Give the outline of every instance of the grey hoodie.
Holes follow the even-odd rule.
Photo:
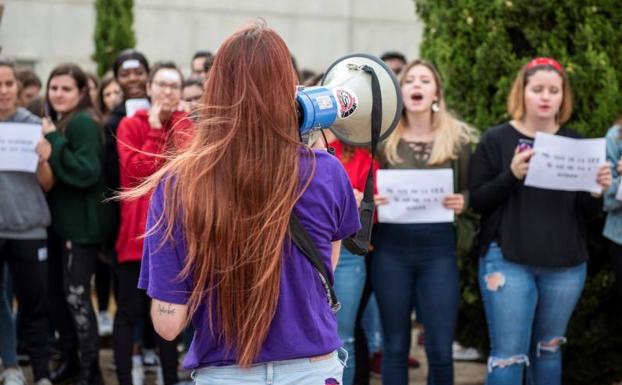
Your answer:
[[[44,194],[34,173],[4,171],[0,171],[0,239],[47,239],[46,229],[50,223],[50,214]],[[19,107],[15,114],[2,122],[41,124],[40,119],[25,109]]]

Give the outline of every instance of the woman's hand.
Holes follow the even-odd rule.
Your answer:
[[[55,125],[54,124],[49,118],[46,117],[42,119],[42,135],[46,135],[57,130]]]
[[[596,197],[600,197],[604,191],[606,191],[610,186],[612,182],[612,176],[610,164],[608,161],[607,163],[599,167],[599,168],[596,180],[598,184],[602,187],[602,192],[598,193],[592,193],[592,196]]]
[[[360,191],[355,188],[356,189],[353,189],[354,196],[356,200],[357,207],[360,207],[361,202],[364,196],[364,193]]]
[[[387,197],[379,194],[375,194],[374,196],[374,200],[375,206],[379,206],[384,205],[389,203],[389,201]]]
[[[373,198],[375,206],[385,205],[385,204],[389,203],[388,199],[386,197],[379,194],[375,194]],[[364,193],[356,189],[353,189],[354,195],[357,203],[357,207],[360,207],[360,203],[361,203],[364,196]]]
[[[152,129],[160,129],[162,128],[162,124],[160,114],[161,116],[162,106],[160,102],[154,101],[154,103],[150,109],[149,112],[148,120],[149,124]]]
[[[444,198],[442,203],[445,208],[450,209],[454,211],[455,215],[461,214],[464,209],[465,202],[463,194],[451,194]]]
[[[35,151],[39,157],[39,162],[40,164],[46,162],[49,158],[51,154],[52,150],[52,147],[50,143],[44,138],[42,138],[37,144],[35,148]]]
[[[510,167],[513,174],[517,179],[522,180],[524,179],[527,173],[530,159],[536,152],[532,149],[527,149],[519,153],[518,146],[515,151],[515,155],[512,159]]]

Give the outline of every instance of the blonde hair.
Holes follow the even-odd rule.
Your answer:
[[[477,141],[478,135],[477,131],[465,123],[456,118],[447,108],[445,103],[441,78],[439,73],[433,64],[422,60],[415,60],[406,66],[402,73],[400,80],[400,87],[404,84],[405,79],[410,69],[418,65],[426,66],[433,74],[437,89],[437,95],[438,111],[432,113],[432,131],[435,132],[435,138],[430,156],[427,162],[430,165],[438,165],[443,163],[450,159],[454,160],[458,158],[461,146],[469,143],[473,143]],[[387,161],[393,165],[398,164],[403,162],[397,151],[398,144],[402,137],[404,130],[408,123],[405,109],[400,120],[393,133],[385,140],[382,150]]]
[[[543,70],[556,72],[562,77],[562,103],[556,117],[557,122],[561,125],[568,121],[572,113],[572,91],[567,77],[564,71],[560,71],[549,65],[539,65],[528,69],[528,63],[523,66],[518,73],[515,79],[507,100],[507,112],[515,120],[520,121],[525,117],[524,91],[527,85],[529,78],[537,72]]]

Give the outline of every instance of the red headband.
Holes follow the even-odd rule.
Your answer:
[[[527,70],[529,70],[535,67],[540,66],[550,66],[560,73],[564,73],[564,70],[560,63],[555,60],[551,58],[545,57],[539,57],[530,61],[527,65]]]

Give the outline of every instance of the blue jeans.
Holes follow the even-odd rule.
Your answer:
[[[425,348],[429,366],[427,385],[453,385],[453,370],[452,347],[459,302],[459,277],[455,249],[455,232],[452,223],[439,224],[381,224],[377,234],[376,250],[373,261],[373,285],[379,307],[384,339],[384,350],[382,374],[384,385],[408,385],[408,358],[411,342],[411,315],[416,301],[426,333]]]
[[[344,342],[343,348],[347,351],[348,358],[344,369],[342,385],[352,385],[355,367],[354,333],[356,318],[360,301],[365,283],[366,272],[365,265],[365,257],[353,254],[342,246],[339,261],[335,273],[334,287],[337,297],[340,301],[342,306],[336,315],[338,324],[338,331],[340,339]]]
[[[5,367],[17,365],[16,340],[16,334],[15,317],[12,308],[12,294],[10,276],[7,263],[1,262],[4,266],[0,266],[0,357],[4,366]]]
[[[363,314],[362,321],[362,325],[366,336],[369,354],[371,356],[376,353],[381,353],[383,350],[383,343],[382,330],[378,306],[375,294],[372,291]]]
[[[236,365],[224,366],[214,366],[202,368],[194,371],[192,375],[196,385],[209,385],[213,384],[224,385],[237,385],[241,384],[250,385],[334,385],[341,384],[342,379],[343,365],[335,351],[327,358],[317,361],[308,358],[269,362],[253,365],[249,368],[242,368]]]
[[[487,385],[523,385],[524,370],[527,366],[527,384],[532,385],[561,385],[561,357],[560,346],[566,342],[565,334],[569,320],[583,289],[586,276],[586,263],[571,267],[557,268],[545,268],[528,266],[505,260],[499,246],[493,242],[485,256],[479,261],[479,281],[485,309],[491,343],[491,350],[488,363]]]

